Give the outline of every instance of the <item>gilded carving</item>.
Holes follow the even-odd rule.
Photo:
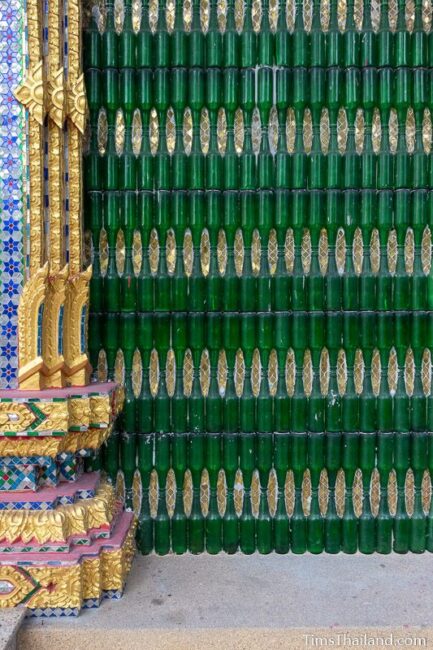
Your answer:
[[[38,405],[39,410],[44,414],[45,418],[35,429],[37,431],[51,431],[62,432],[68,430],[68,403],[66,400],[61,402],[46,402]]]
[[[11,544],[15,542],[45,544],[49,542],[59,542],[68,543],[71,537],[77,535],[86,537],[93,529],[108,528],[112,522],[116,505],[113,487],[105,483],[99,487],[96,497],[81,500],[71,505],[60,506],[53,510],[30,511],[26,510],[5,510],[0,515],[0,541]]]
[[[81,225],[82,207],[81,185],[82,173],[82,157],[81,136],[79,132],[72,124],[68,130],[68,153],[69,197],[69,266],[71,278],[75,278],[82,270],[82,229]],[[85,276],[90,272],[92,271],[88,269]]]
[[[50,117],[59,129],[62,129],[65,116],[65,102],[64,79],[64,72],[63,68],[59,68],[49,80],[47,85],[48,97],[48,112]]]
[[[79,563],[72,566],[60,567],[29,567],[28,571],[32,578],[39,583],[40,589],[27,601],[26,606],[30,608],[50,607],[69,608],[80,608],[82,603],[81,572],[81,567]]]
[[[42,366],[42,356],[38,352],[38,337],[40,334],[39,322],[40,306],[44,301],[46,285],[46,281],[48,273],[48,265],[46,264],[41,268],[27,281],[21,294],[18,312],[18,344],[19,366],[19,380],[20,388],[40,388],[40,382],[38,373]]]
[[[0,402],[0,435],[9,432],[15,432],[24,431],[32,425],[35,421],[36,417],[25,403],[11,402]]]
[[[50,437],[10,438],[0,438],[0,455],[9,457],[12,456],[45,456],[55,458],[63,449],[63,442],[64,438],[49,436]]]
[[[71,398],[69,401],[69,429],[81,429],[89,427],[91,414],[90,405],[90,399],[85,396],[81,396],[78,398]]]
[[[37,582],[30,576],[28,572],[23,569],[9,565],[2,565],[0,568],[0,580],[10,584],[11,590],[0,594],[0,608],[5,607],[13,607],[21,603],[31,594],[37,590],[39,586]]]
[[[82,316],[83,310],[88,302],[89,283],[91,276],[91,266],[86,271],[78,275],[74,275],[70,276],[66,284],[66,288],[64,322],[64,349],[65,367],[64,372],[68,379],[75,385],[82,385],[88,383],[90,372],[90,366],[87,355],[83,350],[84,348],[82,339]]]
[[[88,110],[87,99],[85,89],[84,74],[81,74],[74,83],[71,84],[69,88],[68,99],[68,116],[72,123],[76,128],[83,135],[85,131]]]
[[[62,386],[62,372],[64,361],[63,355],[59,349],[60,310],[65,300],[65,287],[68,274],[68,266],[66,265],[61,271],[48,277],[45,306],[43,317],[43,326],[44,334],[42,344],[43,367],[42,372],[44,376],[44,387],[57,387]]]
[[[83,599],[96,599],[100,597],[102,589],[101,582],[100,560],[99,557],[92,559],[85,559],[82,563],[82,587]]]
[[[111,420],[112,409],[110,401],[110,397],[107,395],[99,395],[90,397],[91,419],[92,424],[104,425],[108,425]]]
[[[43,62],[41,59],[37,64],[28,68],[27,75],[23,83],[16,89],[14,94],[18,101],[26,107],[32,117],[36,120],[38,124],[43,125],[45,113],[43,69]]]

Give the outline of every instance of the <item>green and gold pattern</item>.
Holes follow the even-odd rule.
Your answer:
[[[86,84],[91,116],[84,159],[87,256],[92,263],[88,353],[99,380],[115,379],[124,385],[125,404],[120,431],[111,437],[100,461],[139,515],[138,540],[141,552],[309,552],[383,553],[433,550],[433,505],[430,492],[433,457],[432,342],[433,273],[432,268],[433,171],[432,153],[433,59],[432,3],[428,0],[160,0],[107,0],[88,3],[84,29]]]

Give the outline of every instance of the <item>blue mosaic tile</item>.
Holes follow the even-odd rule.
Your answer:
[[[14,89],[22,82],[24,66],[23,45],[23,19],[26,0],[8,0],[8,2],[0,2],[0,222],[1,226],[0,237],[0,388],[15,388],[17,384],[17,319],[19,298],[23,281],[23,270],[24,194],[24,178],[26,170],[24,145],[25,123],[25,112],[13,95]]]

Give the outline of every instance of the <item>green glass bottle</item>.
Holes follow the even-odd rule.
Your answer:
[[[139,29],[136,34],[136,68],[150,68],[153,66],[155,49],[153,46],[153,36],[150,28],[149,17],[149,8],[148,3],[143,3],[141,6],[141,19]]]
[[[148,191],[138,192],[138,222],[141,239],[141,267],[136,281],[137,287],[137,311],[140,313],[146,313],[151,312],[154,306],[154,279],[152,276],[150,265],[150,237],[153,224],[155,204],[153,192]]]
[[[101,65],[102,69],[109,68],[117,68],[119,63],[119,40],[115,25],[114,4],[113,2],[108,2],[105,7],[105,28],[101,36]]]
[[[154,436],[152,433],[142,434],[141,432],[137,437],[137,468],[140,474],[142,491],[141,507],[138,519],[137,534],[137,547],[142,554],[150,554],[154,548],[154,543],[153,522],[150,511],[149,491],[150,487],[150,479],[153,466]]]
[[[277,431],[274,436],[274,466],[276,474],[277,483],[276,506],[275,513],[273,519],[273,547],[276,553],[283,554],[288,553],[290,546],[290,536],[289,519],[286,506],[285,491],[285,484],[290,462],[290,446],[291,440],[289,432],[281,432]],[[282,373],[279,374],[281,379]]]
[[[218,22],[218,4],[216,0],[210,0],[209,5],[209,23],[208,30],[206,34],[206,58],[207,72],[209,75],[209,68],[217,68],[221,66],[222,60],[222,36]]]
[[[292,59],[291,54],[292,48],[291,39],[292,41],[291,35],[287,27],[287,3],[283,0],[279,0],[277,27],[275,35],[275,65],[280,66],[289,67]]]
[[[362,474],[362,512],[358,522],[359,540],[359,551],[366,554],[373,553],[376,547],[375,525],[376,523],[371,511],[371,499],[370,495],[371,485],[371,478],[375,463],[375,458],[376,436],[375,432],[363,432],[359,435],[359,464]]]
[[[155,218],[159,244],[159,265],[157,274],[155,278],[155,298],[154,302],[156,311],[167,312],[170,310],[171,302],[171,277],[167,262],[167,244],[173,237],[173,231],[169,231],[171,203],[171,192],[162,190],[157,193],[156,202]]]
[[[311,494],[310,511],[307,522],[308,530],[308,536],[307,547],[309,552],[317,554],[322,552],[324,548],[324,523],[319,504],[319,485],[321,472],[324,465],[325,433],[323,429],[320,431],[313,431],[310,424],[310,429],[308,437],[308,463],[310,471],[311,489]]]
[[[126,191],[121,194],[121,218],[125,244],[125,260],[123,272],[120,282],[120,310],[123,312],[134,312],[136,308],[136,300],[137,282],[134,270],[133,257],[133,240],[137,217],[136,218],[137,200],[136,193],[131,191]]]
[[[303,508],[302,499],[302,489],[304,473],[307,466],[307,437],[305,433],[293,431],[292,436],[292,466],[294,478],[295,492],[294,510],[290,521],[291,551],[296,554],[304,553],[307,548],[307,523]]]
[[[329,488],[327,509],[324,530],[324,534],[325,552],[333,554],[339,552],[341,547],[342,527],[342,522],[337,513],[335,495],[335,489],[338,469],[341,467],[341,457],[342,437],[340,432],[334,433],[328,431],[326,436],[325,459],[325,465],[327,469],[328,479],[328,488]]]
[[[156,29],[153,36],[154,60],[155,68],[169,68],[171,61],[171,40],[167,29],[166,12],[166,2],[162,0],[158,4],[158,12]]]
[[[109,191],[104,193],[105,210],[104,208],[105,226],[107,234],[108,252],[108,261],[107,270],[104,279],[104,304],[106,311],[113,313],[118,312],[120,308],[120,280],[117,268],[116,255],[116,245],[120,222],[119,196],[118,192]]]
[[[389,431],[379,431],[377,435],[377,468],[379,472],[380,490],[379,510],[376,519],[376,551],[383,554],[387,554],[391,552],[392,548],[393,521],[389,510],[388,495],[388,483],[393,461],[394,433]]]
[[[345,485],[344,510],[341,525],[341,550],[347,554],[354,554],[358,549],[358,520],[354,513],[353,494],[353,486],[355,473],[358,466],[359,454],[359,437],[358,433],[345,432],[343,435],[342,446],[342,467],[344,471]]]

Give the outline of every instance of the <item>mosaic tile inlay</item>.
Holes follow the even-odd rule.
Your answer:
[[[17,383],[17,317],[19,298],[23,281],[23,232],[24,224],[23,215],[25,208],[24,198],[26,165],[25,164],[25,111],[13,96],[13,91],[22,81],[24,65],[24,31],[23,26],[24,0],[11,0],[0,2],[0,225],[1,229],[0,244],[0,388],[15,388]]]

